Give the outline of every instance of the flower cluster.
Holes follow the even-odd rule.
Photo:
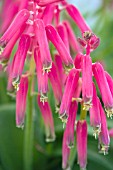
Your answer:
[[[34,92],[35,78],[32,79],[32,85],[31,94],[37,94],[37,103],[42,114],[46,129],[46,140],[47,142],[55,140],[54,124],[51,108],[48,99],[49,88],[48,82],[50,82],[53,92],[56,106],[56,111],[59,115],[59,117],[66,125],[63,138],[62,155],[62,168],[65,169],[69,167],[69,161],[70,150],[74,145],[74,134],[76,129],[76,138],[78,161],[81,169],[85,169],[87,162],[87,131],[88,127],[86,119],[87,113],[89,110],[90,118],[90,125],[93,127],[95,139],[98,137],[100,152],[107,154],[110,142],[110,136],[113,136],[113,131],[108,131],[106,116],[106,112],[108,117],[112,118],[113,114],[113,80],[109,74],[104,69],[100,62],[92,63],[91,54],[99,45],[100,40],[86,23],[79,10],[73,5],[68,3],[64,0],[14,0],[5,0],[3,6],[3,11],[5,11],[5,15],[1,15],[2,21],[0,44],[0,67],[7,72],[8,78],[8,85],[7,89],[12,95],[15,91],[16,99],[16,124],[18,127],[22,127],[24,123],[27,96],[29,85],[29,77],[33,77],[37,76],[38,91]],[[71,18],[79,29],[82,37],[77,39],[70,23],[68,20],[62,20],[62,11],[66,12],[69,18]],[[102,103],[97,95],[95,84],[96,82],[102,98]],[[16,43],[18,46],[16,52],[13,58],[11,57],[11,53]],[[79,104],[81,109],[79,121],[76,119],[77,115],[78,106]],[[50,50],[51,44],[53,44],[51,52]],[[93,78],[97,81],[93,82]]]

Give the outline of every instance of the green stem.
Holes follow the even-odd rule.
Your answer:
[[[28,91],[27,106],[26,116],[25,129],[24,144],[24,170],[32,170],[33,153],[33,146],[34,132],[34,128],[33,123],[34,125],[33,121],[34,123],[33,118],[33,97],[31,95],[32,82],[33,78],[31,75],[29,78],[29,87]]]
[[[83,109],[83,105],[81,105],[81,111],[80,116],[80,120],[85,120],[87,115],[87,111]]]

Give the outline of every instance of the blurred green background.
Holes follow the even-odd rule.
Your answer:
[[[7,79],[5,73],[1,72],[0,75],[0,170],[24,170],[23,165],[23,152],[24,134],[24,130],[16,128],[15,121],[15,100],[7,95]],[[99,61],[103,62],[106,69],[113,77],[113,17],[112,13],[113,9],[113,0],[93,0],[91,1],[87,0],[81,1],[83,0],[72,0],[74,1],[68,0],[75,4],[80,10],[86,19],[87,22],[91,27],[94,33],[100,37],[101,41],[100,45],[91,55],[94,62],[98,60]],[[35,105],[34,126],[34,132],[33,155],[33,170],[61,170],[62,160],[61,149],[62,145],[63,127],[61,121],[55,113],[54,102],[52,98],[52,93],[49,99],[51,103],[55,122],[56,140],[54,143],[45,143],[44,127],[40,112],[37,107],[36,98],[35,101]],[[111,144],[109,154],[105,156],[98,153],[98,141],[93,138],[92,133],[92,129],[88,126],[89,133],[88,140],[88,163],[87,170],[113,170],[113,141],[111,138]],[[72,170],[79,169],[77,162],[76,147],[72,149],[70,160]],[[108,120],[108,126],[109,128],[113,127],[113,120]],[[89,116],[87,119],[89,123]]]

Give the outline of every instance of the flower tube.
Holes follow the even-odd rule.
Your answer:
[[[35,28],[36,40],[38,41],[40,52],[41,59],[43,66],[43,71],[46,72],[46,71],[49,72],[51,68],[52,64],[52,61],[49,49],[49,47],[46,35],[45,28],[43,20],[39,19],[38,18],[35,22]]]
[[[88,55],[84,55],[82,59],[82,90],[83,106],[83,110],[89,110],[90,106],[91,108],[92,102],[93,93],[92,78],[92,64],[91,57]]]
[[[64,24],[59,24],[57,27],[58,32],[60,36],[66,47],[69,53],[70,50],[69,47],[68,36],[66,28]]]
[[[56,68],[54,63],[52,63],[51,73],[50,71],[48,75],[48,76],[50,80],[50,84],[51,83],[54,94],[56,100],[56,104],[59,105],[60,105],[62,97],[62,89],[60,81],[58,75]]]
[[[70,4],[66,6],[66,9],[68,13],[75,22],[81,31],[82,35],[84,39],[82,40],[83,39],[79,39],[79,43],[84,46],[83,44],[84,44],[88,45],[85,47],[89,48],[89,52],[92,51],[98,47],[100,43],[100,39],[94,34],[90,28],[86,23],[83,17],[77,8],[73,5]]]
[[[77,86],[77,85],[79,78],[79,71],[75,69],[72,69],[69,74],[67,79],[65,87],[64,92],[62,99],[62,100],[59,113],[60,117],[62,120],[63,121],[67,120],[67,118],[69,115],[69,109],[71,104],[72,98],[73,96],[74,98],[74,93]]]
[[[99,101],[99,105],[101,120],[101,131],[99,135],[99,145],[100,153],[104,153],[104,155],[108,153],[109,146],[110,142],[110,139],[108,130],[107,125],[106,116],[102,107],[101,103]]]
[[[26,9],[22,9],[24,10],[19,11],[15,18],[11,24],[3,35],[0,39],[0,49],[4,49],[6,45],[11,39],[18,30],[21,29],[28,19],[29,19],[30,15],[29,11]]]
[[[36,65],[37,78],[38,82],[38,91],[40,94],[40,98],[41,102],[43,102],[44,105],[44,102],[47,102],[47,98],[48,86],[48,75],[46,71],[43,75],[43,66],[41,60],[40,52],[39,49],[35,48],[34,55],[34,57]]]
[[[12,69],[12,74],[11,72],[13,80],[13,81],[12,83],[14,87],[18,90],[18,85],[20,77],[22,74],[22,73],[24,66],[25,61],[28,49],[29,49],[30,43],[30,39],[29,35],[23,34],[21,37],[20,41],[19,42],[18,48],[13,60]]]
[[[68,34],[70,44],[72,48],[75,52],[81,52],[81,50],[76,37],[73,31],[69,22],[67,21],[63,21],[63,23],[66,27]]]
[[[87,125],[86,120],[81,120],[77,122],[76,132],[77,140],[77,147],[78,161],[79,164],[81,169],[84,170],[86,168],[87,160]]]
[[[24,123],[25,114],[26,106],[26,100],[28,89],[28,78],[26,77],[22,77],[20,81],[19,88],[18,92],[17,90],[16,99],[16,123],[17,127],[23,127]]]
[[[90,109],[90,123],[93,128],[94,132],[93,134],[95,137],[96,138],[99,134],[101,130],[101,122],[100,113],[99,104],[98,100],[99,100],[97,96],[96,89],[95,85],[93,83],[93,94],[92,103],[92,107]]]
[[[73,61],[69,53],[68,54],[68,49],[67,51],[66,47],[61,38],[57,32],[57,31],[52,25],[48,25],[47,27],[46,25],[46,30],[48,38],[54,45],[59,53],[63,63],[67,69],[68,67],[70,70],[73,66]]]
[[[48,102],[46,102],[43,104],[40,100],[40,96],[39,94],[37,98],[38,104],[38,105],[42,114],[43,119],[45,124],[46,136],[46,142],[51,142],[55,140],[54,124],[53,120],[52,113],[50,106]]]
[[[99,88],[100,92],[102,96],[102,98],[107,114],[108,117],[112,117],[113,113],[113,98],[108,84],[104,70],[101,64],[99,63],[95,63],[93,66],[93,73]]]

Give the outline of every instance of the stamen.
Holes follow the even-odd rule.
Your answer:
[[[101,124],[100,126],[94,127],[93,128],[93,135],[95,138],[96,140],[99,135],[101,131]]]
[[[28,19],[26,23],[26,24],[31,25],[35,24],[34,23],[32,20]]]
[[[67,123],[68,116],[67,115],[65,111],[64,114],[60,115],[59,116],[59,117],[62,121],[63,123]]]
[[[48,101],[48,99],[47,94],[45,94],[41,93],[40,100],[40,102],[42,102],[44,106],[44,103]]]
[[[18,91],[19,89],[20,79],[19,75],[18,77],[14,78],[12,84],[13,85],[15,90]]]
[[[108,146],[101,144],[99,146],[100,151],[99,149],[99,153],[101,153],[105,155],[109,154],[108,153],[109,146]]]
[[[107,114],[107,117],[112,119],[113,113],[113,108],[109,108],[105,107],[105,110]]]
[[[89,110],[92,106],[92,105],[91,101],[87,101],[89,102],[84,102],[83,105],[83,110],[89,111]]]

